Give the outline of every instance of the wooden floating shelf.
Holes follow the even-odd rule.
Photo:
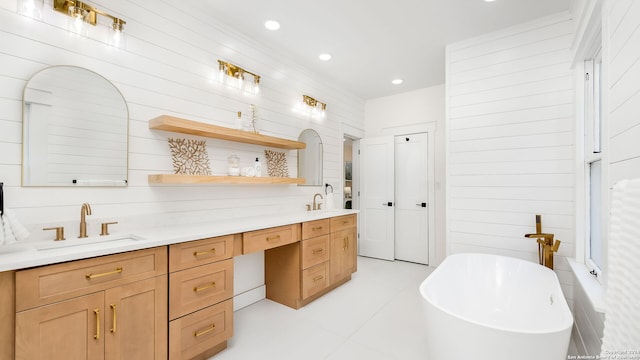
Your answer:
[[[152,129],[168,131],[206,137],[259,145],[280,148],[289,150],[306,148],[306,144],[302,142],[290,140],[239,130],[213,125],[166,115],[162,115],[149,121],[149,128]]]
[[[153,174],[148,176],[148,183],[151,184],[305,184],[305,178],[271,177],[253,177],[231,176],[208,176],[192,175],[170,174]]]

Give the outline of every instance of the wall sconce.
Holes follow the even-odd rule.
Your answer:
[[[218,60],[219,66],[219,82],[238,89],[239,89],[245,93],[256,95],[260,92],[259,88],[260,76],[244,69],[236,65],[220,60]],[[245,74],[251,75],[253,82],[245,81]]]
[[[305,114],[315,119],[324,119],[326,115],[326,103],[321,102],[312,97],[307,95],[303,95],[302,101],[294,110],[301,113]]]
[[[70,31],[86,36],[88,36],[88,25],[97,25],[99,15],[109,18],[112,22],[111,28],[113,32],[109,37],[109,44],[115,46],[122,46],[124,42],[123,28],[126,23],[123,19],[118,18],[81,1],[75,0],[54,0],[53,3],[54,10],[58,11],[71,17],[68,27]]]
[[[19,14],[33,18],[33,19],[42,20],[43,16],[43,7],[44,0],[18,0],[17,7],[17,11]]]

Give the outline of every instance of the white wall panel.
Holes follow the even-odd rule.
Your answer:
[[[571,299],[572,278],[563,272],[561,260],[574,255],[575,232],[573,228],[575,172],[574,86],[570,58],[572,25],[568,14],[559,14],[447,46],[448,174],[448,197],[447,201],[449,253],[472,251],[508,255],[537,262],[538,249],[535,240],[523,238],[525,233],[535,232],[535,214],[542,214],[543,231],[555,233],[562,242],[557,258],[558,273],[567,297]]]
[[[640,84],[638,80],[640,76],[640,48],[638,44],[640,40],[640,4],[636,1],[620,1],[608,3],[609,12],[604,15],[609,17],[609,33],[605,38],[609,45],[609,122],[610,136],[609,141],[611,166],[609,176],[611,186],[622,179],[640,177],[640,148],[637,143],[640,138],[640,119],[637,112],[640,107]]]

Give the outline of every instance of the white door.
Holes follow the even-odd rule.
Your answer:
[[[428,150],[426,133],[395,136],[395,259],[425,264],[429,264],[428,193],[428,185],[427,156]]]
[[[394,213],[393,209],[394,199],[394,139],[391,135],[383,137],[367,138],[360,140],[360,182],[361,186],[360,207],[360,220],[361,230],[359,242],[359,255],[389,260],[394,260]]]

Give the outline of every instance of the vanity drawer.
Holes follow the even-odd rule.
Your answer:
[[[20,311],[35,307],[60,301],[160,275],[167,274],[167,247],[161,247],[153,248],[63,263],[16,271],[16,310]]]
[[[169,274],[169,318],[173,319],[195,311],[210,305],[233,297],[233,259],[229,259],[220,262],[204,265],[181,271]]]
[[[302,239],[308,239],[323,235],[329,234],[330,230],[330,219],[322,219],[320,220],[311,221],[302,223]]]
[[[226,340],[230,338],[233,334],[233,299],[229,300],[209,307],[172,321],[169,324],[169,360],[190,359],[202,354],[207,354],[197,358],[207,358],[226,347]],[[216,348],[219,345],[225,345],[220,347]]]
[[[331,232],[340,231],[349,228],[356,227],[357,223],[357,219],[356,214],[352,214],[348,215],[340,216],[331,218]]]
[[[169,250],[169,271],[173,272],[197,266],[211,263],[222,260],[231,258],[233,254],[234,235],[228,235],[219,237],[205,239],[170,245]]]
[[[311,239],[303,240],[301,243],[302,269],[306,269],[310,267],[321,263],[329,260],[330,250],[329,252],[330,236],[328,235],[324,235]]]
[[[328,262],[324,262],[302,271],[302,292],[301,296],[303,300],[323,290],[329,286],[329,273]]]
[[[248,232],[243,233],[243,254],[269,249],[296,242],[300,240],[300,224],[293,224],[284,226]]]

